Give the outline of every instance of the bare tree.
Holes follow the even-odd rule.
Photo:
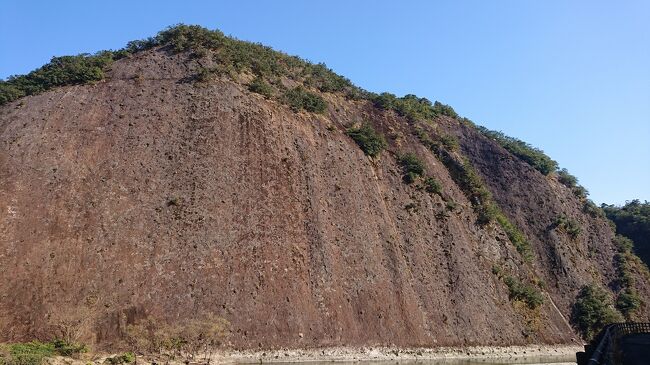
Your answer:
[[[86,306],[68,306],[60,309],[50,314],[48,322],[55,336],[56,337],[69,343],[79,343],[82,339],[86,339],[91,336],[92,324],[95,310]]]
[[[135,351],[142,353],[148,352],[163,355],[170,355],[175,358],[179,357],[185,358],[186,362],[193,361],[202,352],[204,356],[203,361],[209,364],[213,350],[224,342],[229,333],[229,324],[226,320],[211,313],[207,314],[175,324],[171,324],[157,321],[151,317],[128,326],[126,332],[126,340]]]

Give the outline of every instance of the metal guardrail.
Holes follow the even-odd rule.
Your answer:
[[[646,333],[650,333],[650,323],[620,323],[614,325],[613,332],[612,334],[617,337],[614,339],[617,339],[623,336],[630,334]]]
[[[613,365],[616,352],[616,347],[619,339],[624,336],[632,334],[650,333],[650,323],[617,323],[606,326],[596,338],[598,341],[596,348],[592,351],[586,354],[589,358],[586,364],[591,365]],[[591,347],[592,345],[586,347],[586,349]]]
[[[611,363],[611,353],[610,348],[612,344],[611,337],[612,329],[616,324],[606,326],[602,331],[600,336],[599,334],[600,340],[596,348],[590,355],[589,359],[587,363],[589,365],[607,364]]]

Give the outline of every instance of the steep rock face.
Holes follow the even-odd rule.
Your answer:
[[[577,289],[594,281],[608,284],[616,280],[616,275],[613,258],[616,251],[613,243],[614,233],[605,219],[592,217],[583,211],[584,202],[576,198],[572,191],[553,178],[545,176],[488,140],[471,128],[456,123],[456,129],[450,128],[450,132],[459,137],[464,153],[480,173],[501,208],[515,224],[523,230],[535,251],[535,259],[533,264],[545,283],[560,295],[554,296],[554,301],[565,313],[569,312]],[[554,222],[563,214],[578,223],[582,231],[574,239],[561,230],[554,229]]]
[[[581,285],[595,280],[607,285],[614,278],[612,232],[605,221],[582,214],[578,200],[551,178],[545,177],[468,127],[443,116],[437,126],[460,138],[462,152],[475,165],[507,216],[525,232],[534,247],[534,261],[526,264],[497,225],[478,226],[472,206],[442,163],[412,135],[410,123],[391,112],[381,112],[366,101],[352,101],[324,93],[329,106],[324,116],[296,111],[252,93],[233,81],[218,79],[199,84],[188,81],[198,65],[184,57],[153,50],[116,62],[107,80],[92,85],[65,87],[10,103],[0,108],[0,294],[1,340],[17,340],[50,336],[54,322],[83,315],[86,339],[107,347],[118,343],[126,325],[148,316],[172,322],[210,312],[227,319],[231,325],[230,345],[240,348],[394,344],[402,347],[481,344],[566,343],[577,337],[567,322],[574,298]],[[498,262],[516,276],[543,278],[545,303],[534,311],[509,301],[507,288],[492,269]],[[407,151],[419,154],[429,173],[444,185],[442,197],[403,183],[396,155]],[[365,119],[389,137],[390,147],[376,160],[370,160],[344,132],[350,126]],[[574,216],[587,228],[576,242],[548,228],[559,212]]]

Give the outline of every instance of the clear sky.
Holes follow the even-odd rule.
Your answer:
[[[217,28],[240,39],[256,41],[316,62],[323,62],[361,87],[375,92],[412,93],[452,105],[459,113],[482,125],[522,139],[542,149],[580,179],[595,202],[620,203],[635,198],[650,200],[650,0],[531,1],[515,0],[382,1],[378,0],[176,1],[0,0],[0,78],[28,72],[47,62],[54,56],[121,48],[130,40],[150,37],[167,26],[178,23],[197,24],[213,29]]]

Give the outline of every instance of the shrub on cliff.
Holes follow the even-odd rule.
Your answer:
[[[430,120],[436,115],[433,110],[431,102],[425,98],[420,98],[412,94],[408,94],[403,97],[396,99],[396,103],[394,105],[394,110],[399,114],[411,120]]]
[[[423,176],[424,172],[424,166],[420,159],[416,155],[411,153],[408,153],[401,156],[400,157],[398,162],[402,168],[403,178],[404,182],[408,184],[415,182],[417,178]]]
[[[523,283],[517,279],[511,276],[507,276],[504,278],[504,282],[507,286],[509,290],[509,296],[511,300],[517,300],[525,303],[530,309],[534,309],[543,304],[544,300],[541,292],[534,287],[530,285]]]
[[[604,210],[597,206],[592,200],[588,199],[586,199],[583,205],[583,207],[582,211],[590,216],[594,218],[604,218],[605,214]]]
[[[457,119],[459,118],[459,116],[452,107],[446,104],[444,104],[438,101],[435,101],[432,108],[433,112],[438,115],[443,115],[448,116],[452,118]]]
[[[424,181],[424,185],[425,191],[426,191],[431,194],[439,194],[439,196],[442,192],[442,187],[440,183],[434,178],[432,176],[428,176]]]
[[[304,88],[299,86],[284,93],[284,100],[295,112],[302,109],[309,112],[322,113],[327,109],[327,105],[321,96],[308,91]]]
[[[574,176],[568,172],[567,168],[563,168],[557,171],[558,181],[567,187],[571,189],[575,196],[579,198],[585,198],[589,195],[587,189],[582,186],[578,184],[578,179]]]
[[[468,159],[463,159],[462,164],[456,163],[447,163],[448,167],[452,167],[453,172],[452,176],[462,189],[465,194],[468,198],[478,216],[478,223],[484,225],[493,221],[500,215],[500,209],[494,201],[491,193],[483,181],[479,174],[474,168]]]
[[[641,298],[636,291],[631,289],[627,288],[620,293],[617,298],[616,303],[616,308],[624,315],[626,319],[631,319],[634,314],[641,306],[643,302]]]
[[[572,239],[576,239],[581,232],[581,228],[579,223],[573,219],[566,216],[567,215],[561,214],[563,215],[558,216],[554,222],[553,225],[554,228],[561,230],[567,233]]]
[[[13,85],[7,81],[0,81],[0,105],[2,105],[17,99],[26,95],[26,91],[17,86]]]
[[[393,110],[397,102],[397,97],[393,94],[386,92],[376,95],[375,95],[372,100],[376,107],[386,110]]]
[[[471,203],[477,205],[484,205],[492,200],[492,196],[489,190],[488,190],[479,174],[474,168],[468,159],[464,159],[457,169],[457,179],[464,191],[466,192]],[[492,219],[491,217],[488,221]]]
[[[449,106],[441,103],[437,101],[433,103],[426,98],[418,97],[413,94],[408,94],[402,97],[398,97],[390,93],[385,92],[380,94],[374,94],[371,99],[375,106],[382,109],[395,111],[396,113],[413,121],[425,121],[430,120],[439,115],[445,115],[454,118],[459,118],[458,114]]]
[[[576,177],[569,173],[567,169],[563,168],[557,171],[558,179],[559,182],[568,187],[572,188],[576,185],[578,181]]]
[[[264,79],[260,77],[256,77],[249,85],[248,87],[249,91],[257,93],[264,96],[265,98],[269,98],[272,96],[273,92],[272,86],[268,84]]]
[[[583,287],[579,293],[574,304],[571,317],[572,321],[585,339],[589,340],[601,330],[606,324],[623,321],[620,313],[614,308],[610,294],[603,289],[597,286],[592,284]]]
[[[204,67],[200,67],[197,71],[194,76],[194,81],[200,83],[205,83],[209,81],[212,73],[212,70],[209,69]]]
[[[501,210],[496,206],[496,203],[493,203],[494,209],[497,210],[495,214],[495,218],[519,253],[522,255],[523,259],[527,261],[532,261],[533,255],[529,242],[524,234],[515,224],[511,223]]]
[[[136,359],[135,354],[132,352],[127,352],[121,355],[117,355],[110,357],[109,357],[104,360],[104,364],[111,365],[120,365],[134,363]]]
[[[323,63],[319,63],[317,64],[309,64],[304,68],[303,73],[307,78],[306,81],[307,84],[316,88],[322,92],[340,92],[345,90],[351,83],[349,80],[335,73]]]
[[[620,291],[616,299],[616,307],[623,315],[628,320],[633,320],[637,310],[644,305],[644,301],[639,295],[636,288],[634,270],[647,271],[647,268],[633,252],[633,243],[630,239],[618,234],[614,238],[613,242],[617,250],[615,257],[615,266],[617,270],[618,280],[618,284],[620,287]]]
[[[84,353],[88,351],[86,345],[79,343],[66,341],[62,339],[56,339],[50,342],[53,347],[54,351],[57,355],[64,356],[72,356],[80,353]]]
[[[221,45],[225,38],[224,34],[217,30],[209,30],[203,27],[195,25],[188,25],[180,24],[168,28],[160,33],[153,39],[145,41],[142,45],[144,47],[135,48],[135,50],[143,50],[158,45],[168,45],[174,52],[178,53],[197,49],[199,48],[214,49]],[[130,42],[129,45],[135,45]]]
[[[358,128],[351,128],[347,130],[346,134],[351,137],[364,152],[367,155],[371,157],[375,157],[380,154],[381,151],[387,147],[386,139],[382,135],[375,131],[371,124],[366,123]]]
[[[439,137],[440,141],[444,147],[445,148],[449,151],[456,151],[458,150],[460,145],[458,140],[455,136],[445,135],[444,134]]]

